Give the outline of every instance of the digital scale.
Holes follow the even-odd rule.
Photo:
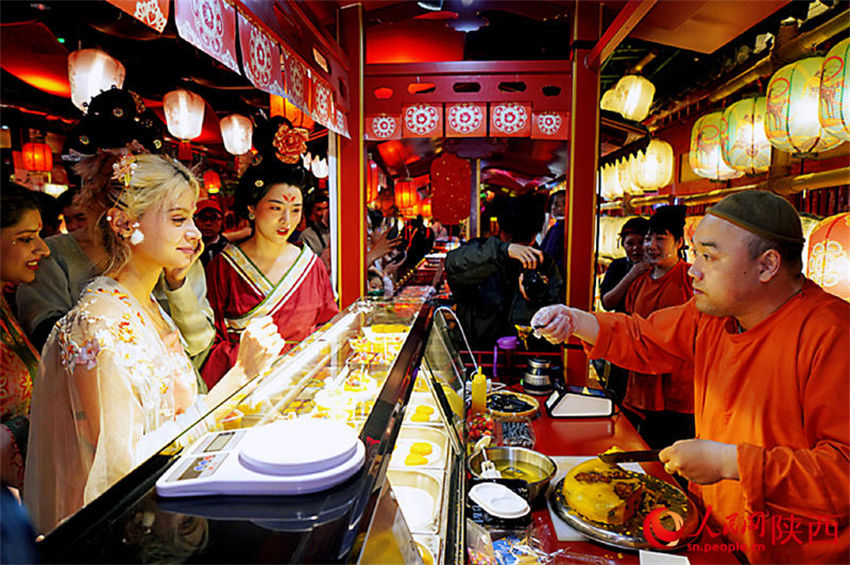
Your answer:
[[[223,495],[297,495],[321,491],[342,483],[359,471],[365,461],[365,448],[354,429],[342,422],[309,418],[301,418],[277,422],[255,428],[208,433],[192,445],[156,483],[157,494],[164,497]]]

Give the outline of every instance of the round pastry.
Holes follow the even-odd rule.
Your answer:
[[[621,524],[633,516],[639,506],[643,492],[642,482],[639,475],[616,466],[604,463],[598,457],[574,466],[567,474],[563,482],[562,493],[568,505],[586,519],[607,524]]]

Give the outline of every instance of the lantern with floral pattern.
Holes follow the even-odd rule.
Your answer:
[[[771,146],[765,133],[764,124],[764,119],[766,111],[766,96],[757,98],[748,98],[734,103],[724,110],[721,123],[721,154],[725,163],[734,170],[750,174],[762,173],[769,169],[771,158]]]
[[[742,172],[734,170],[726,164],[722,157],[721,148],[722,112],[716,111],[703,116],[696,121],[692,129],[689,159],[689,164],[696,175],[713,180],[726,180],[743,176]]]
[[[809,237],[807,277],[817,283],[826,291],[850,302],[850,213],[842,213],[825,219],[816,226]]]
[[[844,141],[850,141],[850,69],[848,69],[847,60],[850,55],[850,38],[846,38],[838,43],[827,53],[822,66],[819,94],[819,117],[821,125],[828,133]]]

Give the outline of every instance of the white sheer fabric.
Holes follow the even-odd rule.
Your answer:
[[[87,287],[76,307],[56,324],[45,346],[33,394],[30,435],[25,475],[24,497],[37,531],[44,533],[97,497],[118,480],[174,438],[183,429],[200,418],[207,409],[198,393],[196,374],[180,343],[176,328],[163,311],[163,315],[173,331],[164,340],[136,300],[112,278],[98,277]]]

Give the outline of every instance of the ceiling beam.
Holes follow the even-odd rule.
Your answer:
[[[658,0],[629,0],[621,10],[585,59],[585,64],[589,70],[598,70],[602,62],[606,60],[652,8]]]

